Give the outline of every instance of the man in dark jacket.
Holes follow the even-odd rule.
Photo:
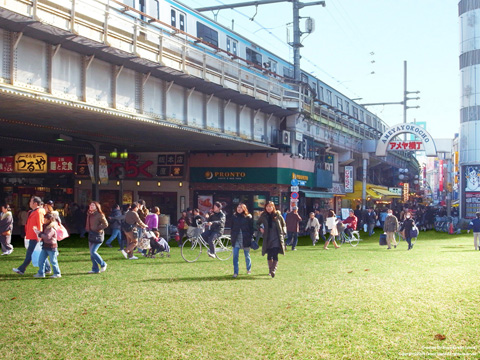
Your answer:
[[[368,232],[369,236],[372,236],[374,233],[374,228],[377,220],[377,216],[373,208],[369,208],[366,214],[365,215],[365,222],[368,226]]]
[[[117,238],[120,246],[120,249],[123,249],[122,239],[121,232],[121,221],[122,221],[124,217],[121,212],[119,204],[115,204],[112,210],[108,219],[112,232],[110,237],[106,242],[107,247],[112,247],[111,243]]]
[[[225,226],[226,217],[222,210],[222,204],[218,201],[214,203],[213,212],[208,218],[207,224],[210,228],[202,234],[203,239],[208,242],[209,248],[208,256],[215,258],[215,250],[214,241],[219,237],[223,235]]]
[[[287,214],[285,222],[286,222],[288,240],[286,245],[290,245],[292,246],[292,250],[295,251],[296,249],[295,248],[297,244],[298,240],[299,225],[302,220],[302,219],[298,213],[297,208],[298,207],[293,207],[291,212]]]

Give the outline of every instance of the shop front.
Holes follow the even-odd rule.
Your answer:
[[[230,227],[231,217],[238,203],[245,203],[256,221],[263,210],[267,202],[273,201],[277,209],[282,212],[291,206],[291,180],[300,176],[308,187],[314,187],[314,177],[312,172],[286,167],[279,167],[283,165],[292,165],[291,158],[282,154],[260,154],[232,154],[228,156],[216,154],[216,156],[201,154],[196,154],[190,158],[190,185],[193,189],[192,206],[197,207],[204,213],[209,211],[215,201],[220,201],[227,216],[227,227]],[[211,163],[215,166],[205,167],[205,163]]]
[[[400,199],[402,197],[398,193],[390,191],[388,187],[367,183],[366,186],[366,207],[387,207],[391,206],[393,201],[396,201],[396,199]],[[350,208],[354,209],[358,206],[362,206],[363,188],[363,183],[360,181],[354,181],[354,187],[353,192],[347,193],[342,198],[342,208]]]
[[[140,199],[145,200],[147,208],[159,207],[161,214],[168,215],[170,222],[175,224],[181,212],[186,209],[188,201],[189,185],[184,176],[186,163],[185,154],[181,153],[134,153],[123,158],[104,155],[105,163],[100,162],[100,177],[98,181],[99,193],[99,201],[105,213],[109,213],[114,204],[128,205]],[[87,155],[79,155],[76,168],[75,193],[76,202],[80,205],[86,206],[92,198],[92,177],[93,169]]]
[[[37,153],[18,153],[11,156],[4,156],[0,157],[0,172],[1,178],[0,188],[2,201],[4,201],[11,206],[15,216],[23,208],[29,210],[29,201],[32,196],[37,196],[46,201],[50,200],[54,201],[56,207],[63,217],[67,204],[72,202],[74,198],[74,173],[73,168],[74,160],[74,156],[59,156],[39,152]]]

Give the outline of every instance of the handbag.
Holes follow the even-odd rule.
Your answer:
[[[88,235],[88,241],[92,243],[103,243],[104,239],[104,233],[103,231],[101,232],[90,231]]]
[[[411,229],[410,234],[410,238],[414,238],[418,237],[418,228],[415,226]]]
[[[381,234],[379,240],[379,244],[380,246],[384,246],[387,245],[387,235],[385,234]]]
[[[56,231],[57,235],[57,241],[61,241],[66,238],[69,237],[69,234],[65,227],[61,224],[58,224]]]
[[[253,250],[255,250],[259,249],[259,245],[255,239],[252,239],[250,248]]]

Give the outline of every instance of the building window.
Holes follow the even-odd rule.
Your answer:
[[[217,47],[218,47],[218,32],[214,30],[199,22],[197,22],[197,37]]]

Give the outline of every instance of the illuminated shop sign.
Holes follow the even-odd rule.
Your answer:
[[[47,173],[47,153],[17,153],[14,158],[14,168],[15,172],[20,173]]]

